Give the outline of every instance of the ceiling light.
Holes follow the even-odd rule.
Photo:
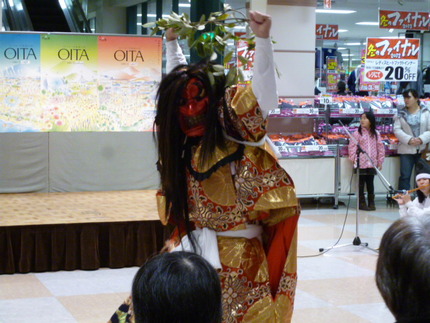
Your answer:
[[[345,43],[345,45],[352,46],[357,46],[362,44],[360,43]]]
[[[147,14],[147,17],[156,17],[156,14]]]
[[[374,26],[378,26],[379,24],[379,22],[358,22],[355,24],[360,25],[365,25]]]
[[[390,34],[391,33],[395,30],[391,28],[392,29],[389,29]]]
[[[338,48],[336,49],[338,50],[346,50],[348,48],[340,47]]]
[[[349,54],[343,53],[342,56],[355,56],[355,54]]]
[[[187,8],[191,7],[191,4],[189,3],[179,3],[178,6],[181,7],[187,7]]]
[[[317,13],[321,13],[338,14],[349,14],[354,13],[357,11],[351,10],[343,10],[325,9],[316,9],[315,12]]]
[[[347,32],[350,30],[343,29],[339,29],[338,32],[341,33]]]

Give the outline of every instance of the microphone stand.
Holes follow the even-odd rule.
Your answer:
[[[358,217],[359,209],[359,189],[360,167],[359,163],[360,159],[360,154],[363,153],[376,171],[383,184],[387,189],[391,195],[395,193],[395,191],[393,187],[383,175],[381,171],[377,168],[370,157],[365,150],[362,149],[358,142],[355,138],[340,120],[339,121],[345,131],[348,135],[350,139],[356,144],[357,148],[357,152],[356,153],[357,157],[356,188],[356,199],[357,197],[356,206],[356,228],[355,237],[352,243],[340,245],[335,245],[328,248],[320,248],[319,250],[320,252],[327,251],[332,249],[337,248],[354,245],[355,246],[362,246],[367,248],[373,251],[378,252],[377,250],[369,247],[367,242],[362,242],[359,236],[359,215]]]

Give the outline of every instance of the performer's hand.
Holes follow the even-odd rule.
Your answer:
[[[404,195],[400,195],[400,196],[396,198],[392,198],[400,205],[404,205],[405,203],[404,198],[403,200]]]
[[[402,196],[404,203],[405,204],[411,201],[411,196],[410,194],[406,194]]]
[[[164,245],[162,249],[161,248],[160,253],[162,253],[171,252],[175,247],[174,241],[170,240],[166,240]]]
[[[173,28],[168,28],[170,29],[167,29],[165,34],[167,42],[168,41],[176,40],[178,37],[178,35]]]
[[[271,21],[271,17],[268,15],[255,11],[251,11],[249,12],[250,18],[250,26],[253,32],[256,36],[256,37],[263,38],[268,38],[270,37]]]

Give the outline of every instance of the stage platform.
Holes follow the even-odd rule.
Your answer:
[[[44,193],[0,194],[0,253],[2,261],[0,261],[0,273],[17,273],[83,269],[92,270],[102,267],[117,268],[131,266],[140,266],[147,258],[160,250],[168,234],[167,230],[162,226],[158,218],[155,195],[156,190],[135,190],[127,191]]]

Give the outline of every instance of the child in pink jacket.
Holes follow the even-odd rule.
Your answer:
[[[362,113],[360,120],[360,125],[357,131],[352,136],[357,140],[355,141],[351,139],[349,145],[349,158],[354,164],[354,168],[357,169],[357,160],[358,162],[360,171],[359,174],[359,209],[368,211],[375,210],[374,193],[374,176],[376,175],[376,171],[373,166],[374,165],[381,170],[385,155],[385,150],[379,133],[376,129],[376,122],[375,117],[372,111]],[[364,191],[366,185],[368,196],[368,205],[366,202]],[[363,152],[358,152],[357,141]],[[369,160],[364,152],[366,152],[372,161],[373,165]],[[359,155],[359,160],[356,159]]]

